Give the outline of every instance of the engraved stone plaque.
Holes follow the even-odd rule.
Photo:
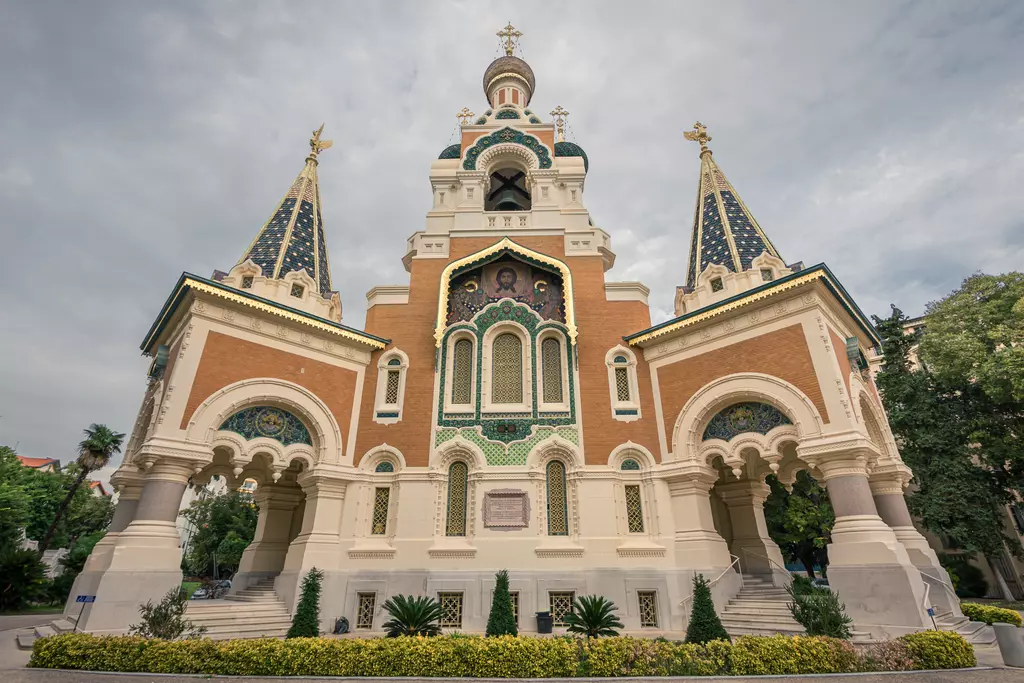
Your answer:
[[[516,530],[526,528],[529,524],[530,506],[529,497],[526,491],[513,489],[498,489],[485,492],[483,506],[483,523],[486,528],[498,530]]]

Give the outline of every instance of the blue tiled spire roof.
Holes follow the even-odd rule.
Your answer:
[[[239,264],[250,259],[261,268],[263,276],[270,278],[281,278],[290,272],[305,269],[317,284],[320,295],[330,297],[332,291],[326,244],[322,221],[320,195],[316,168],[318,164],[316,153],[325,147],[314,147],[314,152],[307,157],[304,168],[241,258]]]
[[[750,269],[752,260],[764,252],[776,257],[781,257],[714,160],[711,151],[702,144],[701,159],[701,171],[691,241],[689,262],[687,274],[687,287],[695,287],[696,277],[712,263],[722,265],[732,271],[737,272]]]

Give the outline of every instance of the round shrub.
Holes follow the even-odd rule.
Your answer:
[[[916,670],[951,669],[968,668],[976,666],[977,662],[972,646],[959,634],[945,631],[925,631],[904,635],[897,639],[905,643]]]
[[[732,675],[783,675],[821,673],[848,673],[858,671],[858,657],[856,649],[848,641],[824,636],[743,636],[736,641],[730,654]]]
[[[961,603],[960,607],[964,615],[973,621],[983,622],[989,625],[996,623],[1006,623],[1018,626],[1022,626],[1022,619],[1021,614],[1017,611],[1009,609],[975,603]]]

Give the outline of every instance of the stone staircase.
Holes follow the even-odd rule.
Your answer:
[[[773,585],[769,579],[743,574],[743,586],[739,592],[726,606],[720,616],[723,625],[731,636],[750,635],[804,635],[804,628],[793,619],[788,606],[789,597],[785,589]]]
[[[35,641],[40,638],[51,636],[63,633],[69,633],[74,630],[77,620],[77,616],[62,616],[48,624],[24,629],[19,629],[16,635],[16,644],[19,649],[26,650],[31,650]]]
[[[276,594],[273,587],[274,581],[271,577],[219,600],[197,600],[189,602],[184,616],[198,626],[206,626],[205,638],[220,639],[269,637],[283,638],[291,624],[291,618],[285,604]]]
[[[952,612],[937,612],[935,616],[936,625],[939,630],[956,632],[963,636],[969,643],[977,645],[993,645],[996,641],[994,629],[984,623],[971,621],[966,617],[955,617]]]

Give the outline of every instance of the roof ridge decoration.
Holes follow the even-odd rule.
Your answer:
[[[531,151],[537,157],[539,169],[548,169],[552,167],[551,152],[537,137],[516,129],[506,126],[489,134],[479,137],[465,154],[463,165],[464,170],[476,170],[477,160],[484,151],[499,144],[515,144],[520,145]]]
[[[562,278],[565,310],[565,326],[572,344],[576,344],[577,332],[574,307],[574,294],[571,271],[565,263],[550,256],[529,249],[506,237],[492,245],[460,259],[450,262],[443,271],[440,280],[440,290],[434,337],[436,347],[440,349],[447,326],[446,317],[452,277],[465,267],[487,261],[505,252],[509,252],[534,261],[557,270]]]
[[[754,259],[764,252],[781,259],[780,255],[715,161],[707,143],[712,139],[704,125],[698,121],[692,130],[684,133],[685,139],[698,142],[700,146],[701,169],[694,218],[686,285],[694,288],[698,276],[711,264],[719,264],[734,272],[749,270]]]
[[[311,150],[305,161],[305,165],[288,191],[278,203],[267,222],[263,225],[238,262],[252,261],[261,268],[262,276],[277,280],[292,271],[305,270],[313,278],[321,295],[329,298],[332,290],[325,236],[322,221],[320,196],[317,171],[319,153],[333,145],[332,141],[320,139],[325,125],[321,125],[309,140]]]

